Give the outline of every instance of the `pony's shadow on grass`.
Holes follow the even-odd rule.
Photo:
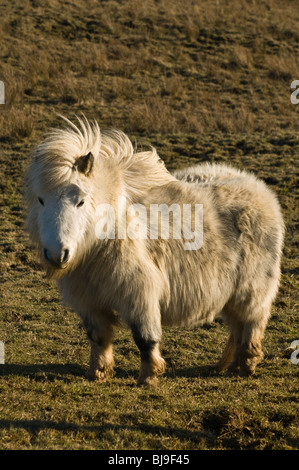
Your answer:
[[[85,377],[86,368],[78,364],[72,363],[60,364],[55,363],[47,364],[31,364],[27,365],[17,364],[0,364],[0,376],[24,376],[36,381],[52,381],[61,379],[62,380],[71,380],[72,377]],[[170,379],[183,378],[211,377],[219,374],[212,365],[204,365],[184,368],[182,367],[174,367],[173,364],[168,365],[165,372],[162,376]],[[127,369],[116,367],[114,372],[114,378],[119,379],[125,379],[130,378],[137,380],[139,372],[138,368],[134,369]]]
[[[172,367],[168,367],[165,372],[164,376],[168,378],[206,378],[220,375],[214,366],[210,365],[197,365],[199,366],[187,367],[175,367],[175,369]]]
[[[0,376],[11,376],[11,375],[28,377],[38,381],[43,380],[47,380],[52,381],[60,377],[73,376],[80,376],[84,375],[85,371],[83,367],[78,364],[71,364],[32,364],[28,365],[16,364],[4,364],[0,365]]]

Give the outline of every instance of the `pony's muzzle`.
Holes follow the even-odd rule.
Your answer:
[[[45,260],[53,266],[57,268],[65,268],[69,259],[69,250],[67,249],[63,249],[58,253],[52,253],[49,249],[45,248],[43,248],[43,256]]]

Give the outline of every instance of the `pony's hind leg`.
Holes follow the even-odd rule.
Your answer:
[[[229,374],[230,373],[235,373],[239,371],[240,364],[239,361],[239,356],[241,344],[242,334],[242,325],[234,318],[230,316],[227,312],[223,312],[223,316],[227,323],[229,327],[230,331],[230,336],[221,358],[218,362],[215,367],[219,372],[227,370]]]
[[[263,358],[262,345],[262,341],[264,334],[265,326],[254,322],[249,322],[251,323],[247,323],[243,326],[241,346],[239,352],[239,363],[240,367],[239,376],[248,376],[253,374],[257,365]]]
[[[228,365],[228,360],[220,360],[220,364],[227,366],[228,373],[239,373],[240,376],[248,376],[253,374],[257,365],[263,358],[262,346],[261,345],[268,317],[268,312],[261,309],[260,314],[247,316],[244,315],[246,320],[242,322],[234,317],[225,316],[231,331],[231,335],[228,348],[231,354],[233,345],[233,356],[231,361]]]
[[[138,381],[138,385],[155,385],[158,380],[158,375],[164,374],[165,368],[165,363],[164,359],[160,356],[159,344],[157,341],[145,339],[136,327],[132,329],[133,337],[138,348],[139,348],[141,359],[141,364],[139,376]]]
[[[243,316],[244,320],[242,324],[242,333],[240,347],[238,353],[239,363],[240,369],[239,374],[242,376],[248,376],[253,374],[258,363],[263,359],[262,342],[266,326],[270,315],[273,296],[272,293],[264,301],[262,304],[252,304],[247,306]]]
[[[226,370],[233,359],[234,345],[234,339],[232,334],[230,334],[230,336],[226,346],[220,359],[215,366],[215,367],[219,372],[224,371]]]
[[[113,375],[114,360],[113,356],[112,335],[113,337],[112,325],[104,322],[101,324],[101,328],[95,326],[95,324],[89,320],[87,323],[85,320],[85,325],[90,344],[90,352],[89,367],[86,373],[86,377],[90,380],[104,381]]]

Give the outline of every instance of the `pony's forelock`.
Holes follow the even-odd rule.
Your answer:
[[[78,123],[74,123],[65,117],[61,116],[67,125],[62,129],[51,129],[44,140],[37,147],[34,152],[34,157],[29,176],[31,180],[42,181],[42,185],[48,189],[61,184],[68,184],[76,171],[75,163],[77,159],[91,152],[95,158],[112,159],[123,174],[125,184],[127,189],[126,193],[135,199],[151,187],[165,183],[174,179],[166,169],[154,148],[144,152],[135,152],[131,141],[125,133],[116,129],[101,131],[97,121],[88,121],[86,117],[77,118]]]

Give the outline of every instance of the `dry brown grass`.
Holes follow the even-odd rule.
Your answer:
[[[297,11],[290,2],[268,1],[258,5],[254,2],[176,2],[165,0],[144,2],[133,0],[123,3],[111,0],[102,7],[90,0],[85,4],[85,16],[80,15],[81,0],[73,1],[61,16],[57,16],[58,3],[54,0],[43,2],[26,0],[18,10],[18,3],[11,3],[12,22],[6,16],[1,27],[2,46],[5,59],[0,68],[1,79],[7,83],[7,105],[18,107],[24,98],[35,105],[48,106],[73,105],[74,109],[99,104],[101,120],[109,126],[116,113],[119,127],[125,127],[128,132],[188,132],[192,130],[202,133],[219,130],[245,132],[271,129],[275,126],[281,127],[291,126],[297,128],[297,120],[289,117],[295,113],[295,108],[280,107],[279,116],[273,106],[273,96],[284,96],[287,102],[289,82],[298,75],[298,33]],[[122,123],[122,108],[126,120]]]
[[[299,58],[292,55],[288,52],[284,52],[279,54],[271,56],[267,56],[265,62],[265,66],[267,69],[269,78],[275,80],[279,82],[285,82],[289,84],[292,82],[293,78],[299,76]]]
[[[17,138],[24,138],[29,137],[33,134],[34,127],[32,115],[32,111],[30,106],[23,106],[19,108],[14,107],[10,114],[9,127],[9,131]]]

